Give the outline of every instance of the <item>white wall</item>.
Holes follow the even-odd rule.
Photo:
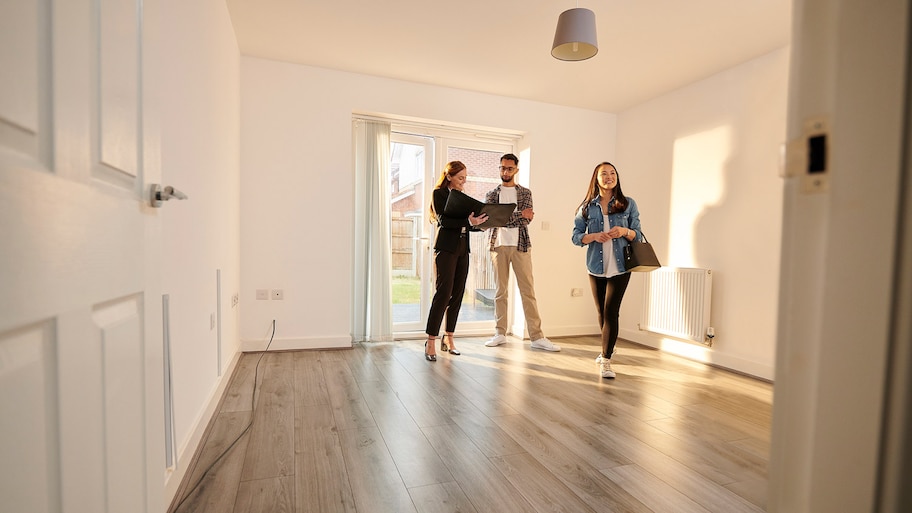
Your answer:
[[[239,290],[239,86],[239,53],[226,6],[222,0],[193,1],[166,0],[164,4],[162,37],[165,75],[162,86],[162,180],[187,194],[190,198],[183,201],[171,200],[162,206],[162,292],[170,296],[170,334],[174,385],[176,441],[180,450],[177,472],[168,483],[172,493],[196,447],[198,438],[205,427],[232,360],[237,355],[239,308],[231,306],[231,296]],[[210,315],[217,313],[217,303],[221,303],[222,359],[218,361],[217,329],[210,329]],[[221,297],[216,296],[216,269],[221,269]]]
[[[772,380],[775,356],[783,179],[778,174],[780,147],[785,140],[788,63],[788,50],[783,48],[618,114],[617,165],[625,193],[637,200],[645,233],[656,249],[661,262],[666,266],[707,268],[713,271],[712,308],[711,322],[717,334],[711,349],[695,344],[674,341],[637,329],[643,297],[643,277],[634,275],[622,306],[621,321],[623,338]]]
[[[583,197],[594,164],[614,156],[615,115],[324,69],[244,57],[241,61],[242,128],[241,227],[241,307],[241,337],[246,347],[264,348],[272,319],[278,324],[272,348],[349,346],[351,342],[352,238],[352,202],[353,192],[351,124],[352,112],[383,113],[456,123],[518,130],[526,133],[517,150],[529,149],[530,185],[535,195],[536,221],[530,229],[534,250],[537,295],[546,335],[595,333],[595,313],[589,297],[570,298],[571,287],[588,288],[583,251],[569,243],[574,209]],[[255,290],[283,288],[284,301],[256,301]],[[542,222],[550,223],[550,231],[541,230]]]

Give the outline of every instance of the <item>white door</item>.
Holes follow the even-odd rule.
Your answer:
[[[160,180],[159,151],[152,67],[157,2],[148,0],[17,0],[0,2],[0,229],[0,503],[4,512],[163,512],[164,473],[161,314],[158,268],[158,214],[148,203],[149,185]]]

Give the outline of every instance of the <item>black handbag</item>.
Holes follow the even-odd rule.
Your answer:
[[[643,234],[643,242],[636,239],[628,244],[624,249],[624,263],[627,272],[649,272],[661,267],[660,263],[650,243],[646,239]]]

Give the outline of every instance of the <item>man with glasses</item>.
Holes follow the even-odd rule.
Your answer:
[[[496,283],[495,306],[495,316],[496,330],[495,335],[484,344],[490,348],[506,343],[509,278],[510,268],[512,267],[519,288],[532,348],[550,351],[560,351],[560,347],[554,344],[545,337],[541,329],[541,321],[534,292],[531,255],[531,244],[527,226],[533,218],[532,199],[532,191],[514,182],[518,171],[518,157],[511,153],[502,156],[499,167],[502,184],[490,191],[486,195],[486,203],[516,203],[517,207],[512,216],[511,221],[501,228],[493,228],[490,237],[490,248]]]

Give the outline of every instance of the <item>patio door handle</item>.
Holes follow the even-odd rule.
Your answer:
[[[414,242],[415,241],[423,241],[424,245],[424,250],[429,250],[431,245],[430,246],[430,241],[429,237],[413,237]]]

